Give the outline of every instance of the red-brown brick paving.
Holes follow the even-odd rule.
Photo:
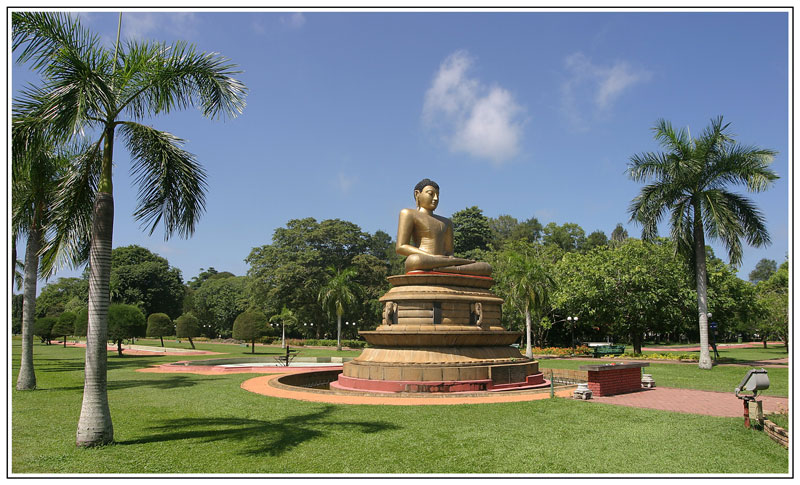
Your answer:
[[[686,389],[656,387],[651,389],[644,389],[640,391],[612,396],[594,397],[589,402],[618,405],[714,416],[727,417],[743,417],[743,402],[735,396],[733,391],[727,393]],[[763,402],[764,414],[788,410],[788,398],[758,395],[756,399]]]

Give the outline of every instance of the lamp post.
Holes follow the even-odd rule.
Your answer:
[[[575,339],[574,334],[575,326],[578,320],[578,316],[572,317],[573,316],[568,316],[566,321],[570,322],[571,332],[571,347],[574,352],[575,346]]]

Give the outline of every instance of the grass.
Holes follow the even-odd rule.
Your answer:
[[[620,474],[637,473],[743,473],[741,463],[750,463],[747,473],[788,473],[788,452],[760,432],[744,429],[739,418],[716,418],[561,399],[517,403],[441,406],[407,406],[335,405],[276,399],[241,390],[240,383],[254,376],[245,374],[211,376],[139,373],[135,369],[177,360],[168,356],[118,356],[109,352],[109,398],[117,443],[94,449],[78,449],[73,445],[82,396],[83,349],[35,344],[37,391],[13,391],[19,360],[19,340],[14,340],[12,368],[12,438],[11,469],[12,473],[166,473],[368,473],[379,474],[402,473]],[[234,345],[232,350],[239,356],[244,349]],[[708,376],[717,377],[717,367]]]

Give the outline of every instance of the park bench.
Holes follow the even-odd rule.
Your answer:
[[[625,345],[605,345],[593,347],[593,357],[597,358],[601,357],[605,355],[619,355],[625,353]]]

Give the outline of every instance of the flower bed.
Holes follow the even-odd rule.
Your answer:
[[[532,348],[532,353],[536,355],[550,355],[560,357],[576,356],[591,355],[593,350],[585,346],[579,346],[574,349],[557,347],[548,347],[544,348],[536,347]]]
[[[660,353],[643,353],[639,354],[631,352],[627,352],[623,354],[612,358],[616,359],[623,358],[635,359],[654,360],[669,360],[692,361],[698,361],[699,357],[693,354],[672,352]]]

